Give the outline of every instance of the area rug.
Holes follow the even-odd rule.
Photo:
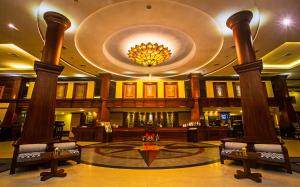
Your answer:
[[[10,168],[11,159],[9,158],[0,158],[0,172],[3,172],[9,170]]]
[[[82,152],[81,159],[82,163],[96,166],[116,168],[133,169],[166,169],[188,167],[203,165],[214,163],[219,161],[219,155],[218,146],[210,144],[204,143],[173,142],[169,141],[153,143],[149,142],[133,141],[127,142],[99,143],[97,144],[89,145],[82,147]]]

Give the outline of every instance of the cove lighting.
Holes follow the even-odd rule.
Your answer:
[[[87,77],[87,75],[81,74],[74,74],[74,77]]]
[[[273,65],[269,64],[265,64],[263,65],[264,69],[290,69],[295,67],[299,65],[300,64],[300,60],[298,60],[293,62],[292,62],[288,64],[275,65],[275,64]]]
[[[21,69],[33,69],[33,66],[24,64],[12,64],[10,65],[12,68]]]

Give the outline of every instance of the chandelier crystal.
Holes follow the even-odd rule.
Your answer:
[[[128,57],[135,62],[144,66],[148,66],[149,67],[154,66],[160,64],[170,58],[171,54],[171,52],[168,48],[163,46],[164,45],[158,45],[157,43],[153,44],[149,42],[150,43],[145,44],[143,43],[134,47],[130,47],[132,48],[129,50],[128,51]]]

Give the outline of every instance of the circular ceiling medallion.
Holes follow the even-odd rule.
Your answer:
[[[222,34],[213,18],[206,13],[194,7],[184,4],[172,1],[166,1],[156,0],[151,3],[151,9],[146,9],[147,1],[128,1],[114,4],[98,10],[91,14],[82,21],[75,34],[75,45],[77,50],[84,59],[93,66],[110,73],[131,77],[124,72],[130,72],[136,76],[151,74],[155,76],[167,77],[172,72],[177,75],[191,72],[192,70],[201,68],[211,62],[219,53],[222,47],[224,39]],[[154,67],[146,67],[132,63],[128,56],[128,51],[133,46],[148,42],[161,44],[168,47],[172,54],[168,60]]]
[[[182,65],[186,63],[193,57],[196,50],[195,44],[191,38],[182,32],[177,30],[162,26],[156,25],[146,25],[144,26],[136,26],[123,29],[115,33],[108,37],[104,43],[103,48],[103,53],[108,60],[112,63],[118,66],[129,66],[127,65],[138,66],[132,68],[138,68],[137,72],[138,71],[143,71],[145,68],[133,63],[128,57],[128,50],[130,50],[132,46],[138,45],[142,43],[155,43],[162,44],[168,47],[172,54],[172,56],[162,64],[157,66],[162,66],[171,65],[163,68],[165,69],[172,68]],[[150,70],[148,66],[147,71],[154,73],[158,68],[151,67]]]

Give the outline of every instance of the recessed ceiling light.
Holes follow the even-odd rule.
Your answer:
[[[9,28],[15,30],[19,31],[19,30],[14,24],[10,23],[8,25]]]
[[[282,19],[282,24],[285,26],[290,26],[292,24],[292,20],[290,18],[286,17],[287,18]]]

